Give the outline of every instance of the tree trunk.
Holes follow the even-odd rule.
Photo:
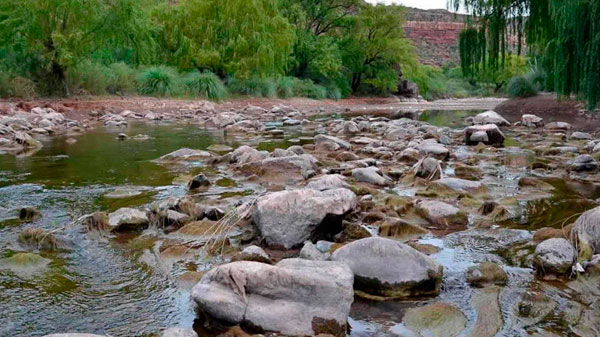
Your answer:
[[[359,88],[361,83],[362,73],[356,73],[352,75],[351,87],[353,92],[353,93],[357,92]]]
[[[66,80],[65,71],[64,67],[56,62],[53,62],[51,72],[52,79],[52,83],[54,83],[53,88],[50,88],[51,91],[55,91],[59,95],[64,97],[69,96],[69,89]]]

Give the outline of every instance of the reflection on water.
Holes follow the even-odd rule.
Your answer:
[[[474,116],[477,114],[482,112],[482,110],[465,110],[459,111],[437,110],[430,110],[424,111],[419,115],[419,121],[424,121],[436,126],[444,126],[456,128],[468,126],[465,123],[465,118],[470,116]]]

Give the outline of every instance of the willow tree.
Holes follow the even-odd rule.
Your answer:
[[[101,48],[127,48],[133,53],[135,62],[144,62],[150,59],[154,52],[150,21],[142,0],[1,0],[0,4],[0,46],[25,50],[27,54],[36,59],[37,69],[32,70],[47,84],[50,91],[63,94],[68,94],[65,78],[68,69]]]
[[[466,32],[461,35],[460,47],[462,68],[467,72],[478,71],[477,63],[495,69],[502,68],[507,54],[513,51],[521,54],[521,48],[526,45],[530,52],[543,58],[543,65],[552,77],[552,87],[561,95],[580,94],[588,101],[590,109],[595,107],[600,99],[600,1],[596,0],[449,0],[449,5],[456,10],[462,7],[472,14],[474,18]],[[480,53],[484,47],[486,52]]]
[[[239,78],[247,78],[252,75],[265,76],[279,75],[284,73],[288,64],[295,38],[292,26],[279,12],[276,0],[183,0],[176,4],[166,4],[155,11],[154,17],[161,27],[160,42],[165,49],[170,50],[172,63],[176,63],[180,68],[196,68],[200,70],[208,69],[221,74],[233,75]]]

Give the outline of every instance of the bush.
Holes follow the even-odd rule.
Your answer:
[[[238,79],[234,77],[230,78],[228,83],[228,87],[230,91],[245,95],[253,96],[258,97],[262,97],[273,98],[277,96],[277,92],[278,86],[277,82],[271,78],[263,78],[256,76],[254,76],[248,79]]]
[[[323,99],[327,97],[327,89],[320,85],[315,84],[312,80],[308,79],[303,80],[299,80],[298,85],[296,88],[296,96],[301,97],[306,97],[314,99]]]
[[[547,73],[542,69],[538,67],[535,67],[527,74],[526,79],[529,81],[536,91],[542,91],[545,89],[545,85],[547,81]]]
[[[300,79],[293,77],[281,77],[278,81],[277,95],[282,98],[290,98],[296,96],[297,88],[299,87]]]
[[[0,70],[0,97],[3,98],[15,97],[28,99],[33,98],[37,96],[34,82],[27,78],[22,77],[14,74],[10,72]]]
[[[127,94],[135,92],[136,87],[135,74],[135,70],[127,64],[123,62],[117,62],[119,63],[114,63],[108,66],[109,71],[108,83],[106,89],[107,92],[113,94]]]
[[[211,72],[205,72],[201,73],[196,71],[187,74],[184,79],[187,88],[192,95],[197,95],[201,97],[216,100],[221,100],[227,96],[227,90],[225,86],[218,76]]]
[[[537,94],[536,90],[528,79],[522,76],[516,76],[511,78],[508,84],[507,88],[508,94],[512,97],[529,97],[533,96]]]
[[[110,81],[110,69],[104,65],[87,60],[87,61],[82,62],[69,69],[66,75],[67,85],[71,94],[84,94],[99,95],[106,94],[106,89]]]
[[[163,66],[156,66],[154,67],[150,67],[142,71],[137,78],[139,92],[144,95],[167,96],[175,96],[181,93],[181,80],[178,73],[174,68]]]

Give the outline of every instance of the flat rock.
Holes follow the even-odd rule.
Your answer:
[[[444,178],[434,181],[433,185],[444,187],[452,191],[456,192],[477,193],[481,193],[486,191],[485,186],[481,182],[462,179],[458,178],[454,178],[450,177],[451,178]]]
[[[552,238],[542,242],[536,247],[534,255],[534,264],[538,272],[542,274],[564,274],[570,271],[573,264],[576,259],[576,252],[570,242],[563,238]]]
[[[165,155],[157,159],[158,162],[170,162],[193,161],[197,161],[207,159],[212,157],[212,154],[206,151],[190,149],[188,148],[183,148]]]
[[[352,170],[352,177],[358,181],[374,185],[381,186],[389,186],[394,183],[388,178],[381,175],[379,169],[375,167],[367,167],[365,168],[356,168]]]
[[[483,286],[491,284],[503,285],[507,283],[508,277],[505,271],[498,264],[491,262],[484,262],[475,266],[469,267],[466,272],[466,278],[469,283],[473,285],[479,286]]]
[[[523,126],[533,128],[539,128],[544,126],[544,122],[543,118],[537,116],[532,114],[524,114],[523,116],[522,114],[521,122]]]
[[[477,114],[473,119],[474,124],[479,125],[494,124],[498,126],[509,126],[510,124],[506,119],[496,112],[491,110],[485,112]]]
[[[422,200],[416,204],[416,211],[420,214],[434,226],[449,227],[463,227],[467,225],[468,221],[468,215],[460,210],[459,208],[443,202],[435,200]]]
[[[347,150],[351,150],[351,146],[348,142],[336,137],[327,135],[319,134],[314,137],[314,143],[317,145],[328,142],[331,142],[336,144],[342,149]]]
[[[197,333],[192,329],[186,328],[188,329],[184,328],[172,327],[174,328],[169,328],[165,330],[162,332],[160,337],[198,337]]]
[[[408,309],[403,318],[403,322],[406,327],[416,332],[421,333],[422,336],[447,337],[456,337],[465,329],[467,321],[466,317],[461,310],[453,305],[441,302],[439,302]]]
[[[307,183],[306,188],[309,188],[321,191],[332,189],[343,188],[349,188],[350,186],[345,180],[344,176],[337,174],[328,174],[330,175],[325,175],[313,178]]]
[[[134,230],[145,228],[149,225],[149,219],[147,215],[143,212],[139,210],[131,208],[121,208],[116,211],[108,215],[108,226],[111,231]]]

